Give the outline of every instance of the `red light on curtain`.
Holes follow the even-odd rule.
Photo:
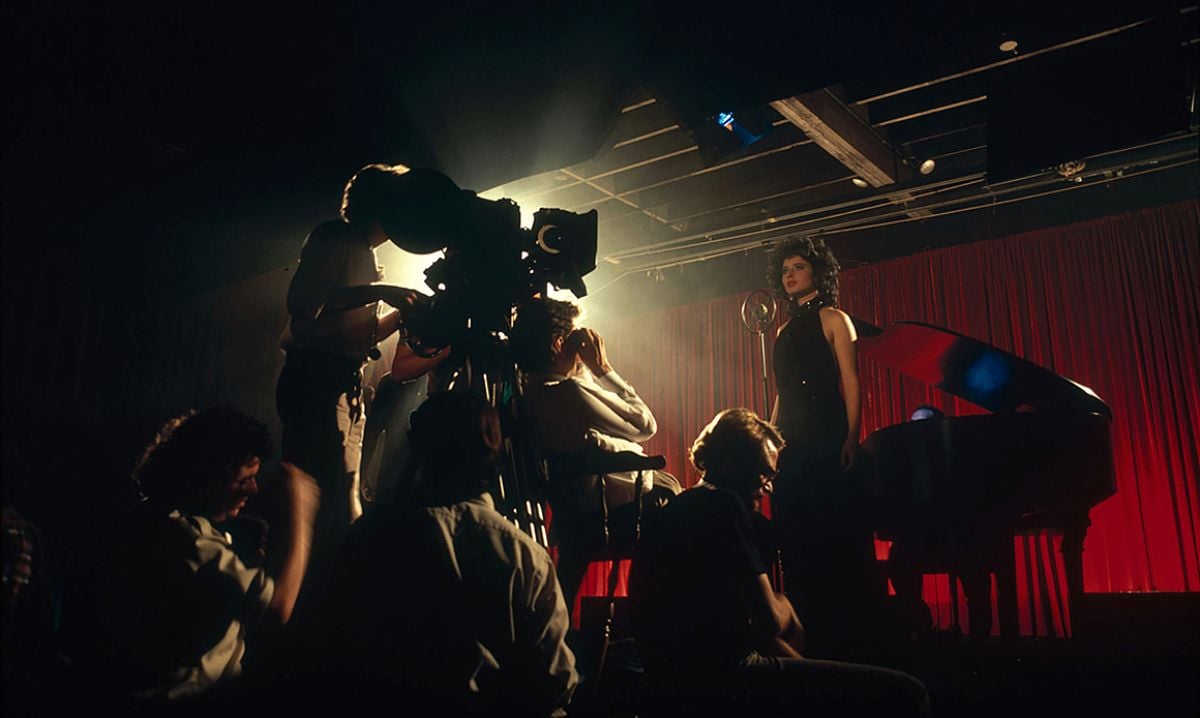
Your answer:
[[[1200,357],[1200,202],[1188,202],[940,250],[850,270],[842,274],[841,298],[844,310],[881,327],[896,320],[922,321],[973,336],[1091,387],[1113,408],[1113,443],[1119,493],[1093,509],[1083,557],[1085,591],[1200,591]],[[644,445],[648,453],[665,455],[668,469],[687,487],[697,481],[686,451],[702,427],[721,409],[762,404],[757,338],[742,328],[739,311],[744,294],[655,312],[598,327],[608,339],[610,355],[656,414],[660,432]],[[1070,622],[1057,536],[1022,536],[1015,541],[1022,633],[1069,636]],[[931,404],[954,416],[983,413],[981,409],[863,360],[859,365],[863,394],[863,433],[907,420],[915,406]],[[584,584],[587,593],[603,594],[604,580],[593,572]]]

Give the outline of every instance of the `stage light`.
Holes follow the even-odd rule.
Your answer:
[[[1006,39],[999,44],[998,48],[1001,52],[1010,53],[1015,53],[1018,47],[1018,41],[1011,39]]]
[[[1055,171],[1061,176],[1068,181],[1079,183],[1083,181],[1082,173],[1086,166],[1086,160],[1072,160],[1055,166]]]
[[[699,151],[704,166],[712,166],[744,153],[748,147],[762,139],[773,129],[773,121],[777,116],[771,108],[751,107],[734,112],[724,111],[715,114],[681,120],[680,124],[692,137]]]
[[[927,159],[919,164],[918,170],[921,175],[930,175],[936,168],[936,161],[932,159]]]
[[[747,128],[737,121],[733,114],[729,112],[720,112],[715,119],[717,124],[735,135],[741,143],[743,147],[748,146],[762,139],[763,134],[757,134]]]
[[[850,180],[854,185],[860,188],[868,188],[869,186],[868,182],[860,177],[854,177]]]

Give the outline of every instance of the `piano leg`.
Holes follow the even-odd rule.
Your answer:
[[[967,610],[967,624],[971,640],[976,642],[988,639],[992,628],[991,592],[991,574],[986,567],[980,567],[975,570],[965,572],[959,575],[965,597]]]
[[[1067,636],[1078,636],[1074,612],[1082,605],[1083,589],[1082,560],[1083,546],[1090,520],[1088,514],[1085,510],[1083,513],[1070,516],[1064,522],[1064,531],[1061,546],[1061,552],[1067,583],[1067,607],[1068,621]]]
[[[999,557],[995,565],[995,571],[997,591],[997,609],[1000,633],[1003,638],[1014,639],[1019,635],[1019,615],[1017,590],[1015,550],[1011,532],[1007,534],[1006,548]]]

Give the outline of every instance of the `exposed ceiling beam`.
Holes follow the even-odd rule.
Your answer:
[[[794,231],[795,224],[819,224],[816,234],[829,235],[875,228],[918,220],[901,209],[881,214],[866,214],[856,219],[825,223],[827,219],[839,217],[833,215],[786,225],[745,224],[728,228],[729,231],[744,230],[738,234],[722,237],[707,234],[703,245],[682,246],[616,253],[604,259],[611,264],[623,264],[625,260],[665,253],[676,252],[658,260],[651,260],[620,270],[618,274],[593,290],[594,295],[627,276],[652,269],[666,269],[756,249],[771,241],[765,235],[780,235]],[[1196,152],[1189,148],[1184,151],[1166,154],[1154,159],[1132,163],[1128,167],[1137,167],[1112,175],[1112,168],[1089,171],[1084,183],[1063,183],[1061,179],[1051,176],[1032,176],[999,190],[985,188],[982,173],[962,178],[961,184],[947,189],[961,189],[974,184],[980,191],[955,196],[930,205],[937,210],[937,217],[986,209],[1100,185],[1105,185],[1196,163]],[[841,214],[857,214],[860,210]]]
[[[874,188],[886,186],[911,177],[912,173],[900,160],[893,149],[872,127],[865,117],[847,106],[830,87],[772,102],[771,106],[785,118],[800,129],[823,149]],[[905,206],[914,198],[906,192],[896,196],[896,203]],[[929,216],[928,211],[913,209],[907,213],[914,218]]]
[[[873,187],[880,187],[896,183],[899,178],[899,163],[892,148],[861,118],[849,108],[828,88],[770,102],[771,106],[785,118],[800,129],[824,150]]]

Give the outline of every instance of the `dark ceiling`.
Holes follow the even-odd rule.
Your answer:
[[[24,435],[50,478],[80,478],[80,456],[95,469],[107,455],[118,477],[164,418],[189,407],[229,401],[261,417],[272,416],[285,276],[310,228],[335,215],[345,179],[369,161],[439,167],[465,187],[510,195],[528,208],[555,206],[600,214],[600,268],[587,278],[596,302],[615,313],[689,302],[761,285],[764,243],[784,233],[824,234],[846,266],[1197,196],[1194,104],[1197,11],[1180,2],[866,2],[729,3],[716,7],[618,0],[503,4],[450,0],[414,5],[357,0],[309,3],[11,0],[0,5],[4,60],[3,251],[3,403],[6,440]],[[849,182],[853,173],[770,107],[769,102],[830,87],[897,158],[937,159],[928,177],[899,168],[898,182],[862,190]],[[1077,183],[1042,169],[1063,160],[1031,150],[1055,128],[1084,136],[1116,139],[1091,152]],[[712,116],[722,111],[771,128],[758,143],[722,156]],[[1002,153],[1027,165],[1023,179],[995,183],[986,174],[997,129],[1031,142]],[[1192,126],[1131,141],[1121,129],[1146,126],[1115,110],[1172,118],[1183,107]],[[1158,39],[1131,50],[1121,42],[1140,35]],[[62,452],[64,432],[80,440],[76,451]],[[1005,38],[1018,40],[1016,55],[998,50]],[[1022,130],[1022,117],[1042,131]]]
[[[599,211],[601,266],[588,284],[609,293],[624,285],[668,303],[756,283],[763,243],[790,233],[825,234],[850,265],[929,248],[1196,195],[1195,91],[1197,11],[1186,2],[1066,3],[1042,2],[892,4],[852,1],[689,8],[618,0],[611,2],[493,4],[453,1],[412,6],[358,2],[268,6],[236,3],[27,3],[6,5],[5,259],[69,251],[197,291],[291,263],[305,230],[334,212],[344,178],[367,161],[402,162],[439,168],[466,187],[512,197],[523,205]],[[938,163],[927,177],[900,164],[896,183],[862,190],[850,183],[853,174],[767,103],[828,87],[902,160]],[[1012,141],[1030,118],[1069,135],[1089,134],[1095,145],[1077,182],[1043,170],[1063,160],[1044,147],[1021,150]],[[729,154],[709,150],[715,115],[726,110],[767,130],[760,141]],[[988,149],[1006,133],[1006,156],[1027,170],[1004,184],[988,176]],[[1105,111],[1119,105],[1160,121],[1140,128]],[[998,49],[1006,38],[1019,42],[1015,52]],[[1110,92],[1078,94],[1087,83]],[[1059,103],[1074,109],[1058,117],[1052,110]]]

